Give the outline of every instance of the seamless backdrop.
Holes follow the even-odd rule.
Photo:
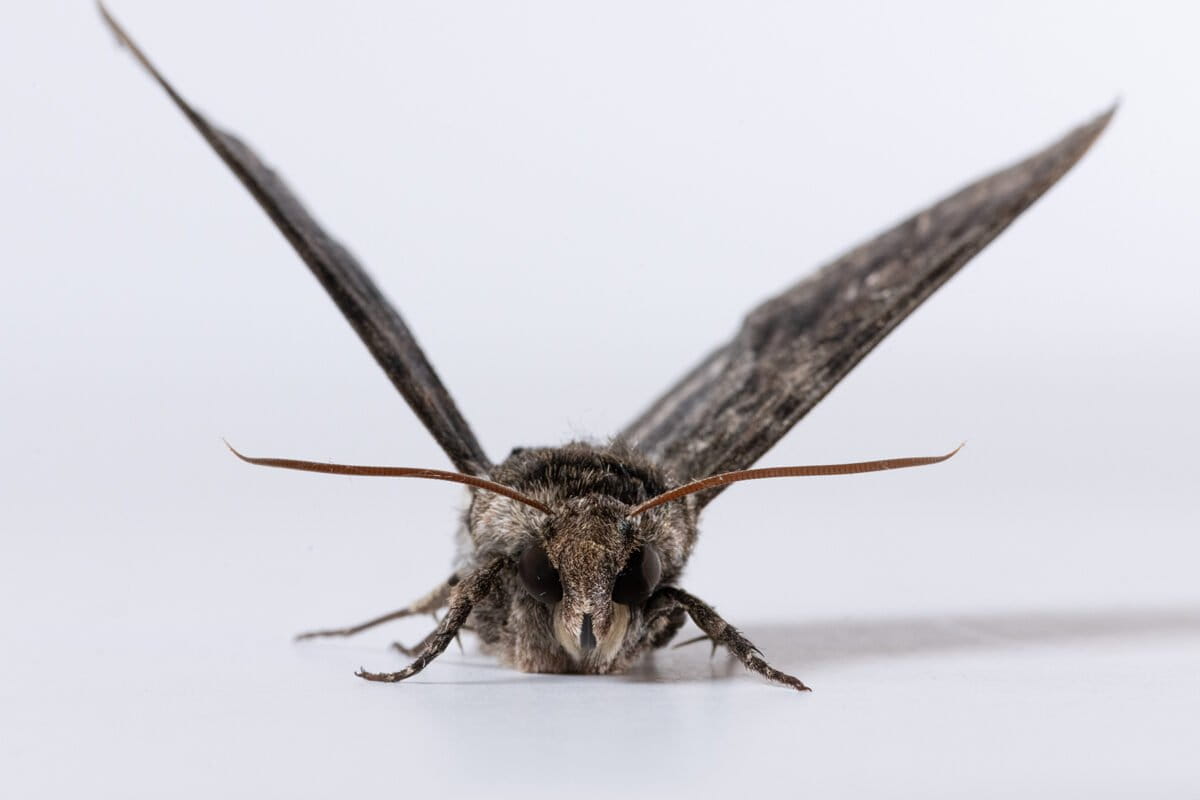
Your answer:
[[[730,789],[799,794],[1185,796],[1200,790],[1200,591],[1196,579],[1200,301],[1195,12],[1189,3],[354,3],[113,0],[110,7],[188,97],[277,165],[329,229],[348,243],[403,312],[493,459],[512,447],[610,435],[736,326],[744,310],[857,242],[985,172],[1026,154],[1120,98],[1114,124],[1080,165],[886,341],[760,463],[789,464],[941,452],[966,438],[968,446],[952,463],[906,473],[735,486],[708,510],[685,585],[737,624],[777,663],[815,687],[808,697],[767,685],[702,646],[663,653],[625,678],[529,676],[498,667],[467,641],[404,686],[365,685],[352,670],[399,665],[387,642],[420,638],[427,621],[411,621],[349,641],[293,646],[294,631],[357,620],[406,603],[446,575],[461,494],[454,486],[275,473],[235,462],[219,437],[255,454],[446,468],[447,463],[277,231],[103,27],[89,2],[12,4],[0,29],[0,205],[4,259],[0,315],[0,623],[0,788],[11,797],[353,796],[476,792],[526,797],[701,794]]]

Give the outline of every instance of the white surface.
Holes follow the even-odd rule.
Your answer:
[[[10,797],[414,796],[471,789],[518,797],[704,794],[716,788],[774,796],[1190,796],[1200,793],[1200,649],[1196,477],[1200,297],[1195,12],[1188,4],[829,5],[500,4],[114,3],[112,8],[189,97],[261,150],[361,257],[403,311],[490,452],[614,431],[736,324],[744,309],[845,248],[981,173],[1033,150],[1122,95],[1116,123],[1080,167],[892,336],[762,463],[784,464],[938,452],[965,437],[971,445],[949,465],[901,474],[735,487],[711,508],[685,585],[746,630],[772,660],[816,688],[808,697],[769,686],[700,646],[662,654],[626,678],[537,677],[504,670],[466,647],[402,686],[365,685],[351,670],[398,666],[386,642],[419,638],[426,623],[417,620],[346,642],[292,646],[288,634],[316,625],[350,622],[407,602],[446,574],[458,493],[453,487],[256,471],[232,460],[219,435],[254,453],[441,467],[447,463],[277,233],[83,3],[42,3],[11,10],[0,34],[0,208],[6,257],[0,307],[0,431],[7,453],[0,482],[0,793]]]

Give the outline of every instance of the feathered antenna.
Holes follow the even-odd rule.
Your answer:
[[[771,478],[844,475],[931,465],[945,461],[952,457],[964,446],[965,442],[950,452],[941,456],[901,458],[837,464],[758,468],[723,473],[696,480],[675,488],[647,500],[631,509],[626,516],[634,516],[661,505],[697,492],[741,481]]]

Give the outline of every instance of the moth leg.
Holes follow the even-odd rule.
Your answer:
[[[668,602],[666,607],[652,610],[648,613],[646,621],[647,636],[650,648],[655,649],[665,646],[676,634],[686,621],[687,615],[684,608],[673,602]]]
[[[473,607],[491,592],[497,582],[501,569],[510,563],[507,557],[502,556],[494,559],[467,575],[451,589],[448,610],[437,628],[422,644],[421,650],[412,663],[400,671],[388,673],[372,673],[360,668],[356,675],[367,680],[383,682],[398,682],[418,673],[443,652],[464,625]]]
[[[343,628],[319,630],[300,634],[295,637],[296,641],[321,637],[350,636],[375,626],[394,620],[418,614],[430,613],[436,615],[436,610],[445,606],[449,600],[451,589],[458,581],[458,576],[455,574],[421,598],[405,607],[359,624]]]
[[[393,642],[391,647],[406,656],[412,657],[417,655],[433,640],[437,633],[436,627],[414,646],[407,646],[400,642]],[[464,624],[458,631],[473,632],[473,629]],[[461,652],[462,649],[461,637],[456,633],[455,638]]]
[[[717,644],[723,645],[739,659],[747,669],[756,672],[770,680],[789,686],[800,691],[810,691],[808,687],[800,680],[772,667],[764,660],[760,651],[736,629],[720,617],[715,610],[697,598],[682,590],[674,587],[665,587],[659,590],[662,595],[672,599],[685,609],[699,628]]]
[[[415,645],[410,647],[398,641],[392,643],[391,647],[406,656],[413,657],[419,653],[432,642],[437,633],[437,627],[426,635]]]

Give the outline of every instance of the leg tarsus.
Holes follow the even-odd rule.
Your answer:
[[[294,637],[294,641],[302,641],[314,638],[331,637],[344,637],[353,635],[370,628],[391,621],[409,616],[413,613],[410,608],[406,607],[360,624],[343,628],[317,630],[299,634]]]
[[[407,607],[380,616],[359,624],[342,628],[320,630],[302,633],[295,637],[295,641],[324,637],[346,637],[387,622],[422,613],[432,613],[436,621],[436,609],[445,606],[449,598],[451,587],[458,582],[458,575],[452,575],[449,579]]]
[[[800,691],[812,691],[802,681],[769,665],[758,649],[735,628],[722,619],[711,607],[689,593],[674,587],[659,589],[663,596],[671,598],[685,608],[695,623],[713,643],[723,645],[741,661],[746,668],[774,681]]]
[[[493,589],[501,569],[511,563],[507,557],[501,556],[493,559],[455,584],[450,592],[449,607],[438,626],[422,644],[420,652],[411,664],[399,671],[388,673],[369,672],[361,667],[355,675],[369,681],[394,683],[415,675],[441,654],[465,623],[473,607]]]

